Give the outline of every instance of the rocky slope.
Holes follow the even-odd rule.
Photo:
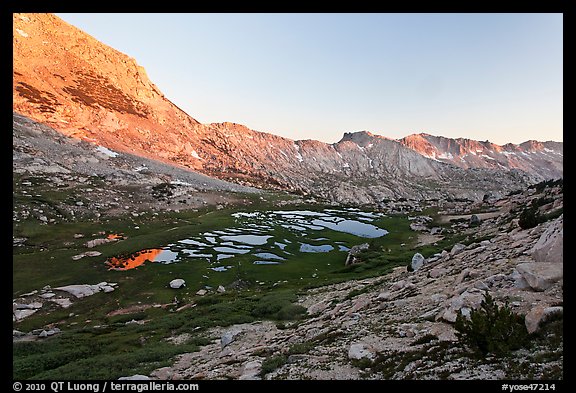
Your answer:
[[[92,142],[65,136],[49,127],[14,113],[13,118],[13,219],[15,224],[30,217],[36,218],[41,223],[53,223],[76,220],[83,217],[98,220],[129,213],[136,217],[153,214],[157,211],[200,208],[208,205],[223,206],[232,203],[248,204],[247,195],[261,193],[260,190],[227,182],[139,156],[114,151]]]
[[[424,256],[421,266],[413,272],[399,266],[389,275],[316,288],[301,296],[298,303],[308,308],[309,318],[299,323],[279,325],[269,322],[259,322],[214,329],[209,333],[213,342],[202,347],[200,351],[179,356],[172,366],[158,369],[151,374],[151,378],[168,379],[509,379],[557,379],[563,376],[563,338],[561,317],[563,310],[563,218],[561,214],[563,195],[561,186],[552,186],[511,196],[495,203],[501,214],[474,224],[456,223],[451,228],[466,235],[466,244],[457,243],[438,254]],[[524,315],[526,328],[532,334],[529,348],[514,351],[510,357],[476,357],[457,338],[453,324],[459,312],[465,315],[478,308],[486,291],[500,304],[508,303],[514,312]],[[553,214],[549,220],[529,229],[518,227],[519,212],[529,204],[537,206],[540,214]],[[175,342],[187,340],[184,335],[171,338]]]
[[[131,58],[107,46],[51,14],[13,14],[13,107],[15,112],[43,123],[69,136],[93,142],[110,149],[153,159],[242,184],[287,190],[347,203],[377,203],[385,199],[404,197],[415,198],[459,197],[477,200],[490,193],[499,196],[540,179],[544,175],[531,171],[539,165],[517,167],[496,168],[470,161],[465,168],[430,158],[398,141],[377,137],[365,132],[347,134],[335,145],[310,140],[296,141],[256,131],[234,123],[201,124],[170,102],[148,78],[144,70]]]
[[[487,141],[481,142],[463,138],[454,139],[422,133],[408,136],[399,140],[403,145],[412,149],[427,157],[438,161],[445,162],[464,168],[491,168],[508,170],[514,168],[533,174],[540,180],[559,178],[563,177],[563,143],[554,141],[540,142],[531,140],[517,145],[511,143],[501,146]]]

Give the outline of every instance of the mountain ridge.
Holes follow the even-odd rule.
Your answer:
[[[466,165],[443,158],[439,145],[425,155],[402,142],[365,131],[359,133],[345,133],[339,142],[332,144],[311,140],[293,140],[268,133],[255,131],[243,125],[230,122],[201,124],[167,99],[133,58],[105,45],[53,15],[45,14],[14,14],[14,73],[13,105],[14,111],[46,124],[67,135],[97,142],[101,145],[117,151],[132,153],[246,185],[284,190],[347,203],[372,203],[390,197],[424,198],[445,196],[478,199],[487,193],[501,194],[561,172],[561,163],[551,162],[544,173],[538,172],[542,165],[528,165],[517,158],[514,166],[507,168],[504,159],[493,158],[500,166],[477,160],[466,160]],[[460,149],[458,142],[449,142],[450,147]]]

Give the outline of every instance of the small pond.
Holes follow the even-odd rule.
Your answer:
[[[299,253],[319,253],[338,252],[344,254],[354,245],[364,242],[368,239],[384,236],[389,232],[373,222],[385,216],[380,212],[364,212],[357,209],[326,209],[322,211],[296,210],[281,210],[258,212],[242,212],[232,213],[236,223],[233,227],[205,232],[194,237],[180,239],[174,243],[161,248],[142,250],[130,256],[110,258],[106,263],[113,270],[128,270],[138,267],[147,261],[157,263],[168,264],[187,261],[202,261],[207,263],[207,268],[218,273],[234,268],[234,259],[239,257],[248,258],[249,262],[256,265],[276,265],[289,262],[293,258],[298,258]],[[347,233],[347,241],[337,240]]]

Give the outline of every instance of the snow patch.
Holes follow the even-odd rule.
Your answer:
[[[371,143],[367,145],[367,148],[372,148],[373,147],[373,143]]]
[[[350,167],[349,163],[345,162],[342,167],[345,168],[350,168]]]
[[[495,159],[487,155],[483,154],[481,156],[487,159],[494,160],[495,160]]]
[[[374,168],[373,165],[373,160],[371,159],[369,159],[369,167],[373,169]]]
[[[296,144],[294,142],[293,146],[296,150],[295,156],[298,160],[299,162],[303,162],[303,158],[299,152],[300,151],[300,147]]]
[[[439,159],[444,159],[451,160],[453,159],[453,155],[452,154],[448,152],[449,153],[443,153],[438,156]]]
[[[179,180],[172,180],[174,181],[170,181],[170,184],[174,185],[191,186],[193,185],[190,183]]]
[[[197,159],[202,160],[202,159],[195,150],[192,150],[191,155],[192,157]]]
[[[113,158],[118,156],[120,154],[118,153],[113,151],[103,146],[99,146],[95,149],[98,151],[108,156]]]
[[[422,155],[428,158],[439,162],[440,161],[436,158],[436,154],[435,152],[431,152],[433,153],[431,154],[422,153]]]
[[[19,29],[17,29],[15,30],[21,35],[21,36],[26,38],[30,36],[24,31]]]

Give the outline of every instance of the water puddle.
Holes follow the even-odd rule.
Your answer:
[[[329,221],[323,220],[313,220],[312,224],[337,231],[348,233],[354,235],[361,237],[370,238],[375,238],[380,237],[387,234],[389,232],[376,226],[371,224],[369,224],[353,220],[343,220],[336,222]]]
[[[300,252],[310,253],[314,253],[327,252],[334,250],[334,247],[331,245],[312,245],[304,243],[301,243],[300,250]]]
[[[255,253],[254,256],[256,256],[256,257],[268,260],[278,260],[285,261],[286,259],[275,254],[271,253],[261,252],[263,253]]]
[[[253,245],[263,245],[267,243],[268,239],[272,237],[267,235],[234,235],[232,236],[222,236],[221,239],[226,240],[232,241]]]
[[[334,251],[344,253],[349,251],[349,243],[356,244],[364,241],[360,238],[376,238],[386,235],[388,231],[375,225],[374,221],[384,216],[382,213],[365,212],[352,208],[346,209],[326,209],[322,211],[296,210],[283,211],[239,212],[231,214],[237,223],[233,226],[205,232],[198,235],[178,240],[161,248],[143,250],[128,257],[109,258],[106,264],[113,270],[129,270],[141,265],[147,261],[165,264],[177,262],[187,262],[194,263],[200,259],[208,262],[206,268],[216,272],[225,272],[234,266],[245,262],[257,265],[277,265],[298,257],[302,253],[325,253]],[[331,233],[343,233],[357,237],[357,240],[335,241],[331,239]],[[220,265],[222,260],[229,260],[231,265]],[[322,231],[322,236],[314,235],[315,231]],[[121,239],[122,235],[110,234],[116,236]]]
[[[195,258],[205,258],[209,259],[213,257],[213,254],[208,254],[196,253],[200,251],[196,250],[182,250],[189,256]]]
[[[274,245],[278,247],[282,250],[284,250],[287,246],[287,244],[281,243],[279,242],[275,242]]]
[[[214,251],[220,252],[223,253],[240,254],[244,254],[250,252],[250,249],[244,249],[246,248],[241,249],[229,247],[213,247]]]
[[[211,270],[217,272],[224,272],[228,270],[229,269],[233,268],[233,266],[216,266],[218,267],[214,267],[208,268]]]

